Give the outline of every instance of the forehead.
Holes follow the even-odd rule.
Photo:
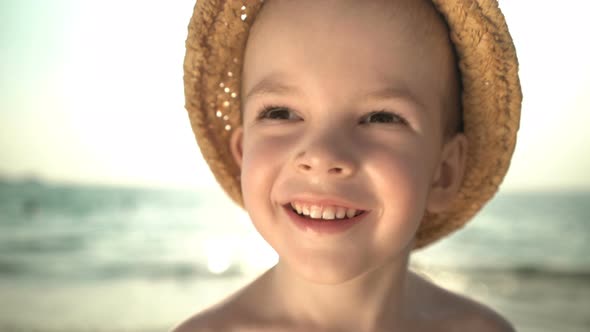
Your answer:
[[[272,77],[274,82],[279,78],[284,78],[283,86],[297,86],[304,93],[331,93],[331,97],[340,94],[344,97],[356,93],[389,89],[405,91],[422,99],[428,99],[441,90],[440,77],[444,77],[449,63],[450,47],[444,24],[433,9],[426,2],[419,0],[364,1],[332,0],[297,1],[273,0],[267,2],[252,27],[247,44],[243,72],[243,95],[249,95],[249,90]]]

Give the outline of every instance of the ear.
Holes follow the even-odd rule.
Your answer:
[[[439,164],[435,172],[431,186],[427,204],[427,210],[431,213],[438,213],[444,211],[451,203],[455,197],[461,186],[465,169],[467,155],[468,143],[466,136],[462,133],[458,133],[453,137],[447,140],[443,147]]]
[[[230,149],[233,157],[237,164],[241,168],[243,156],[243,127],[235,127],[231,135],[230,142]]]

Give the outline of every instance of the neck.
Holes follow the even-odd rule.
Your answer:
[[[343,330],[370,331],[389,326],[398,326],[400,321],[404,316],[404,302],[406,291],[406,279],[408,275],[408,254],[401,259],[392,261],[374,270],[367,272],[352,279],[338,284],[320,284],[301,278],[284,263],[280,262],[271,271],[275,296],[281,297],[279,302],[291,321],[302,322],[320,328]]]

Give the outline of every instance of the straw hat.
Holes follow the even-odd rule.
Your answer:
[[[426,214],[416,236],[416,248],[423,247],[462,227],[496,192],[507,171],[515,145],[519,122],[522,97],[518,75],[518,64],[514,46],[505,21],[496,0],[431,0],[446,20],[450,30],[450,36],[457,53],[463,88],[462,99],[464,131],[469,141],[466,169],[462,186],[454,202],[446,212],[438,214]],[[232,129],[240,126],[240,80],[242,60],[249,29],[263,4],[262,0],[239,1],[233,0],[198,0],[189,27],[184,66],[184,79],[186,106],[194,133],[202,153],[218,182],[235,202],[243,206],[240,184],[240,169],[232,158],[229,142]]]

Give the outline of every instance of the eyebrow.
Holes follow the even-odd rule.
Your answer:
[[[297,95],[301,95],[301,92],[296,86],[283,83],[286,79],[286,75],[279,73],[275,73],[267,76],[256,84],[245,96],[246,99],[249,99],[250,97],[270,94],[289,95],[287,94]]]
[[[420,100],[405,84],[393,84],[390,82],[383,85],[386,87],[384,88],[372,91],[361,97],[363,102],[391,100],[402,100],[414,105],[421,110],[425,109],[425,105]],[[287,77],[287,75],[280,73],[274,73],[265,77],[256,84],[246,95],[246,100],[254,96],[259,96],[271,94],[286,95],[301,95],[302,91],[298,87],[284,83]]]
[[[410,89],[403,85],[397,85],[389,84],[387,87],[371,92],[364,96],[365,101],[370,101],[375,100],[379,101],[386,100],[403,100],[412,104],[416,106],[418,109],[423,110],[426,108],[424,104]]]

